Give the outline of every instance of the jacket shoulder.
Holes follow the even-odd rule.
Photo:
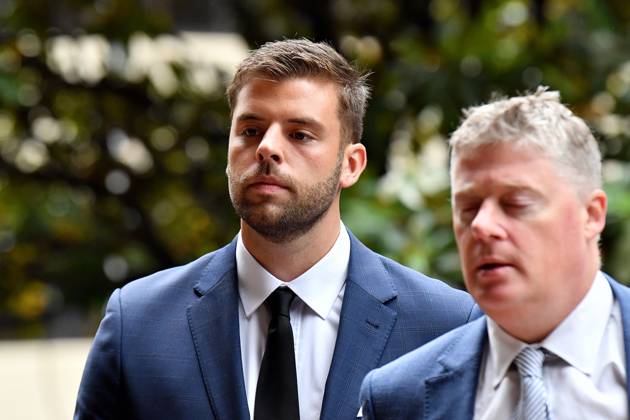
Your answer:
[[[403,265],[385,256],[375,253],[378,257],[400,291],[417,289],[421,289],[435,293],[440,293],[461,299],[463,301],[472,302],[472,299],[468,293],[453,286],[442,280],[428,276],[409,267]]]
[[[188,300],[194,297],[196,287],[201,284],[206,288],[210,288],[215,283],[225,274],[235,269],[235,261],[234,252],[230,245],[206,254],[187,264],[162,270],[130,282],[121,288],[120,299],[122,306],[140,306],[154,302],[162,302],[166,299],[173,303],[182,300]]]
[[[386,278],[396,292],[403,295],[413,295],[422,300],[426,299],[430,300],[434,297],[445,297],[460,303],[470,309],[473,301],[469,294],[448,284],[444,281],[432,278],[420,272],[399,263],[368,248],[349,231],[352,247],[350,266],[362,275],[379,275]]]
[[[408,394],[416,399],[424,390],[424,384],[425,380],[443,375],[448,371],[456,370],[460,367],[467,367],[467,362],[475,359],[483,349],[483,343],[485,339],[485,319],[482,318],[461,326],[448,332],[424,345],[371,372],[370,377],[372,392],[386,398],[396,398],[396,396]]]
[[[373,387],[387,393],[395,393],[404,392],[409,389],[418,387],[424,379],[431,377],[440,375],[443,371],[443,367],[437,361],[440,356],[451,350],[453,346],[459,344],[463,335],[462,329],[467,328],[467,325],[463,325],[412,351],[373,371]]]
[[[388,274],[398,294],[398,304],[401,309],[411,308],[416,311],[420,308],[424,309],[425,316],[436,321],[443,319],[456,322],[449,326],[449,330],[480,315],[480,311],[473,310],[476,306],[472,297],[466,292],[450,285],[442,280],[430,277],[383,256],[377,254]]]

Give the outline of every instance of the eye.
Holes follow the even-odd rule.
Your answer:
[[[313,140],[314,138],[312,135],[307,132],[303,131],[293,131],[289,136],[294,139],[300,141],[304,141]]]
[[[460,220],[466,223],[468,223],[472,221],[475,217],[479,210],[478,206],[473,206],[469,207],[466,207],[458,211]]]
[[[462,203],[458,205],[456,203],[456,213],[457,217],[461,222],[465,224],[469,224],[474,219],[477,214],[479,210],[479,204],[475,202],[466,203]]]
[[[248,127],[241,130],[240,135],[244,137],[257,137],[260,133],[258,129],[253,127]]]
[[[506,213],[510,214],[517,214],[522,213],[527,211],[531,208],[532,200],[527,197],[520,196],[516,197],[510,197],[502,201],[501,205]]]
[[[502,205],[507,209],[510,209],[517,210],[525,208],[528,206],[526,203],[518,202],[507,202]]]

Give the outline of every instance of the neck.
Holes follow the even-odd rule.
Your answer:
[[[271,241],[262,236],[241,219],[241,237],[246,248],[259,263],[268,271],[280,280],[287,282],[296,278],[308,270],[330,251],[337,239],[340,231],[340,215],[338,207],[333,206],[305,233],[288,241],[279,243]]]

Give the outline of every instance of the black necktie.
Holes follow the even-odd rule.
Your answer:
[[[296,370],[294,348],[293,334],[290,322],[289,308],[295,295],[288,287],[279,287],[267,298],[266,303],[269,307],[271,312],[271,320],[269,326],[265,351],[262,362],[257,384],[254,412],[254,420],[299,420],[299,409]]]

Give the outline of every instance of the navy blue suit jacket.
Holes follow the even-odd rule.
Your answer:
[[[166,270],[130,283],[112,294],[86,364],[76,404],[75,419],[199,419],[244,420],[249,418],[241,360],[238,313],[239,297],[237,283],[234,242],[187,265]],[[469,295],[400,265],[371,251],[351,235],[351,253],[338,333],[324,395],[321,419],[353,419],[359,410],[359,392],[361,381],[368,372],[466,322],[478,311]]]
[[[363,415],[369,420],[472,420],[473,416],[478,378],[484,347],[487,343],[487,317],[483,316],[474,321],[456,329],[387,365],[368,374],[361,388],[361,398],[363,405]],[[626,353],[626,366],[630,366],[630,289],[608,278],[616,299],[619,303],[622,315],[623,334]],[[626,386],[630,394],[630,381]]]

